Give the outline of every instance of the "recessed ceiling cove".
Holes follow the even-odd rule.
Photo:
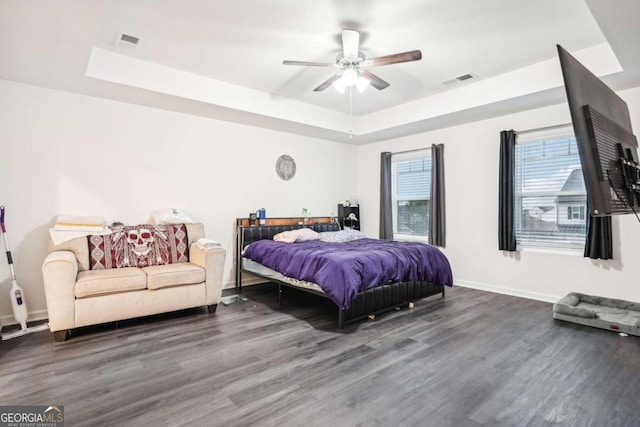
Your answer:
[[[560,44],[617,90],[638,83],[640,64],[635,50],[640,29],[634,21],[639,13],[637,0],[537,0],[437,0],[301,2],[297,0],[258,2],[251,0],[107,0],[40,4],[37,15],[23,2],[3,2],[0,18],[0,78],[227,120],[347,143],[352,130],[354,143],[368,143],[564,101],[555,45]],[[422,59],[365,68],[377,77],[378,89],[370,86],[365,90],[313,90],[347,69],[336,68],[345,49],[342,29],[358,35],[357,53],[349,63],[417,51]],[[283,66],[285,60],[333,64],[329,67]],[[469,73],[473,79],[456,79]],[[27,35],[20,28],[33,29]],[[362,69],[355,66],[356,78]],[[56,19],[43,19],[52,14]]]

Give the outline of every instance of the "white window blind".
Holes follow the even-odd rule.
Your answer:
[[[425,149],[406,153],[392,154],[392,210],[394,235],[405,236],[421,236],[428,237],[429,223],[429,214],[431,179],[431,149]]]
[[[586,192],[575,138],[568,127],[564,132],[540,132],[519,136],[516,145],[515,180],[515,219],[516,241],[520,248],[540,248],[580,252],[584,250],[586,234]]]

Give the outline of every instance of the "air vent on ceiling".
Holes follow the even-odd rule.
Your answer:
[[[122,33],[120,37],[120,41],[132,44],[137,45],[140,39],[134,36],[123,33]]]
[[[466,81],[477,78],[477,75],[476,75],[472,73],[468,73],[464,74],[442,82],[443,85],[449,85]]]

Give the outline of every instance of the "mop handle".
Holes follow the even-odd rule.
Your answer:
[[[11,274],[13,280],[15,281],[15,273],[13,263],[12,254],[9,248],[9,244],[6,232],[6,228],[4,223],[5,207],[0,205],[0,226],[2,230],[2,235],[4,240],[6,251],[6,255]]]
[[[6,233],[6,229],[4,221],[5,211],[5,207],[0,205],[0,227],[1,227],[5,244],[7,260],[12,273],[12,277],[16,277],[13,270],[13,264],[12,255],[10,250],[8,241]]]

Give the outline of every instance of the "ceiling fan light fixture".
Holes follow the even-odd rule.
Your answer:
[[[331,84],[338,92],[342,94],[345,92],[346,88],[355,86],[358,88],[359,92],[363,92],[370,83],[370,80],[364,77],[359,75],[358,71],[354,68],[347,68],[338,79]]]
[[[370,82],[370,80],[362,76],[359,76],[356,82],[356,86],[357,86],[359,92],[361,93],[369,86]]]
[[[358,73],[355,69],[351,68],[347,68],[344,72],[340,80],[344,80],[346,87],[350,87],[355,85],[357,83],[358,77]]]
[[[332,83],[332,85],[338,92],[342,94],[344,93],[347,86],[344,79],[341,77]]]

